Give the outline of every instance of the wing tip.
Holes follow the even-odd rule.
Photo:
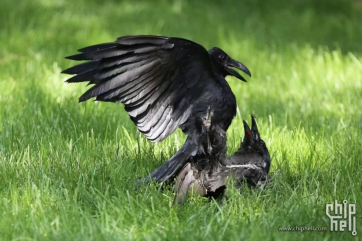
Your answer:
[[[77,54],[65,57],[65,59],[73,60],[77,61],[82,60],[89,60],[84,53],[80,53],[78,54]]]
[[[87,98],[83,97],[83,94],[82,96],[78,98],[78,103],[80,103],[84,102],[89,99],[91,98]]]
[[[94,52],[108,48],[114,47],[118,45],[118,43],[116,42],[110,42],[106,43],[104,43],[88,46],[77,50],[79,51],[77,52],[86,53]]]

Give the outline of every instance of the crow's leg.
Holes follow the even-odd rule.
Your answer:
[[[208,155],[212,155],[212,146],[210,136],[210,134],[212,127],[211,119],[213,115],[213,111],[210,109],[210,105],[207,110],[207,112],[206,116],[202,118],[202,124],[203,124],[202,128],[203,132],[202,134],[206,134],[207,148],[206,147],[207,153]]]

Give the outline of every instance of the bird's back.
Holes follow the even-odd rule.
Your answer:
[[[207,84],[203,87],[204,91],[200,92],[201,94],[193,106],[189,120],[179,127],[187,134],[195,132],[194,130],[189,128],[194,128],[195,126],[193,123],[198,119],[203,118],[207,113],[207,109],[209,108],[213,111],[213,115],[211,121],[214,126],[218,126],[226,132],[230,125],[232,121],[236,114],[237,105],[236,104],[236,99],[228,83],[223,77],[215,75],[212,79],[209,80]]]

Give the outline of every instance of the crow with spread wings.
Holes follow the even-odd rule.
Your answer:
[[[176,175],[185,164],[189,158],[204,152],[197,142],[197,121],[204,116],[209,107],[213,113],[211,122],[226,131],[230,125],[236,113],[236,99],[225,78],[229,74],[241,80],[246,81],[241,75],[232,68],[236,68],[251,76],[250,71],[241,63],[231,58],[221,49],[214,47],[208,51],[202,46],[189,40],[159,36],[121,36],[115,42],[105,43],[87,47],[79,50],[78,54],[66,58],[73,60],[86,60],[86,62],[67,69],[63,73],[75,75],[66,81],[70,83],[75,83],[87,81],[92,85],[78,100],[82,102],[94,97],[98,101],[123,103],[131,119],[140,131],[151,141],[157,142],[163,140],[179,128],[188,136],[184,144],[171,159],[150,174],[150,178],[158,182],[163,182]]]

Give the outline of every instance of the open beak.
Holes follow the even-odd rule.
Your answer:
[[[243,138],[252,138],[252,135],[250,127],[248,125],[244,119],[243,121],[244,129],[245,133],[245,137]]]
[[[253,115],[251,115],[252,122],[252,126],[251,131],[252,129],[252,134],[254,135],[254,139],[258,140],[259,138],[259,134],[257,124],[255,118],[255,116]]]
[[[247,82],[244,77],[242,77],[239,73],[232,69],[232,68],[236,68],[242,71],[251,77],[251,73],[246,66],[239,62],[229,57],[226,61],[226,63],[225,70],[231,75],[245,82]]]

